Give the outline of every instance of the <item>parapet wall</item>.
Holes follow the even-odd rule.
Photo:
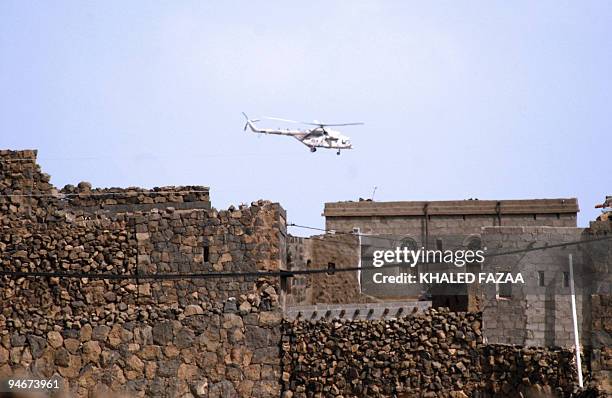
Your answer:
[[[532,396],[536,393],[552,393],[560,397],[569,397],[574,388],[575,372],[572,351],[560,349],[527,348],[499,345],[483,345],[480,313],[451,313],[444,311],[429,310],[394,320],[313,322],[309,320],[285,322],[282,349],[283,389],[292,393],[286,396],[303,398],[317,394],[324,396],[367,397],[504,397]]]
[[[37,151],[33,150],[17,151],[1,150],[0,155],[0,213],[4,219],[10,218],[14,220],[18,218],[22,221],[26,218],[49,222],[61,217],[67,212],[77,215],[95,213],[113,213],[147,211],[156,208],[162,210],[168,207],[179,209],[211,209],[209,188],[202,186],[172,186],[149,189],[136,187],[124,188],[92,188],[91,183],[81,182],[77,186],[69,185],[59,190],[50,183],[50,176],[42,172],[40,166],[36,163]]]
[[[117,188],[91,189],[89,183],[80,183],[77,187],[67,186],[62,189],[58,197],[62,205],[66,208],[77,209],[85,213],[108,212],[125,212],[146,211],[154,208],[161,209],[172,207],[176,209],[206,209],[210,208],[209,188],[201,186],[169,186],[150,189],[144,189],[136,187],[128,188]]]

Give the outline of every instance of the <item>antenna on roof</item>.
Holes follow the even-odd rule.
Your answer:
[[[374,197],[377,189],[377,186],[374,186],[373,191],[371,198],[372,201],[374,201]]]

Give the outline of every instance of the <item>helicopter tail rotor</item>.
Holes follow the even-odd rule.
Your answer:
[[[246,120],[245,126],[244,126],[243,130],[246,131],[248,127],[249,127],[253,128],[252,123],[254,123],[260,121],[260,119],[252,119],[254,120],[249,119],[247,115],[243,112],[242,113]]]

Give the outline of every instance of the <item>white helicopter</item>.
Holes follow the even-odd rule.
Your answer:
[[[308,147],[309,147],[311,152],[316,152],[317,148],[337,149],[337,155],[340,155],[340,151],[344,149],[352,149],[350,138],[337,131],[326,128],[332,126],[340,126],[363,125],[363,122],[332,124],[315,122],[311,123],[271,117],[265,118],[267,119],[309,125],[318,126],[311,129],[276,129],[258,128],[255,124],[260,119],[249,119],[247,115],[243,112],[244,117],[246,118],[245,131],[249,128],[255,133],[264,134],[284,135],[293,137]]]

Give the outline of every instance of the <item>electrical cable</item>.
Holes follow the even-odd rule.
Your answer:
[[[373,239],[386,240],[384,241],[396,242],[401,239],[394,238],[381,236],[372,235],[360,233],[333,230],[307,226],[299,225],[294,223],[290,223],[286,226],[291,227],[300,228],[325,232],[331,234],[340,234],[358,236],[365,237]]]
[[[293,277],[297,275],[304,275],[326,273],[330,275],[341,272],[348,272],[370,270],[374,270],[384,268],[396,268],[399,264],[385,264],[379,267],[369,266],[340,268],[331,270],[326,268],[321,268],[302,270],[258,271],[236,272],[220,272],[177,274],[108,274],[94,273],[60,272],[22,271],[12,271],[0,270],[0,276],[25,277],[51,277],[85,279],[131,280],[135,279],[146,280],[212,279],[240,277]],[[600,238],[569,242],[559,244],[528,248],[495,253],[489,255],[485,255],[485,258],[543,250],[554,248],[598,242],[612,239],[612,235]],[[447,264],[445,263],[427,263],[430,264]]]

